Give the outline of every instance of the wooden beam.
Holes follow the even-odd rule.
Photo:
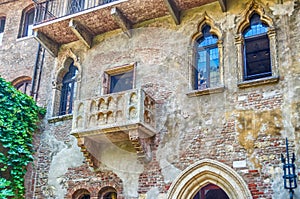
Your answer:
[[[49,52],[53,57],[57,57],[58,54],[59,44],[54,41],[45,35],[41,32],[37,31],[34,31],[34,38]]]
[[[77,21],[71,19],[69,23],[69,26],[73,32],[78,38],[81,41],[89,48],[91,48],[93,39],[93,37],[90,31],[84,26]]]
[[[114,7],[111,10],[111,14],[114,18],[116,22],[117,22],[119,26],[128,37],[130,38],[131,36],[132,23],[126,18],[118,8]]]
[[[165,3],[169,11],[169,12],[171,15],[177,26],[178,25],[180,24],[180,12],[175,3],[174,4],[174,0],[164,0]]]
[[[218,0],[220,5],[223,12],[227,12],[227,7],[226,0]]]

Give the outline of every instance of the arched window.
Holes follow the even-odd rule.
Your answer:
[[[111,187],[105,187],[101,189],[98,195],[98,198],[101,199],[117,199],[117,193],[115,188]]]
[[[6,19],[5,17],[0,17],[0,44],[1,46],[2,42],[4,31]]]
[[[33,35],[33,28],[32,30],[34,23],[34,15],[35,11],[34,7],[30,7],[28,8],[23,10],[21,23],[20,28],[19,38],[20,37],[25,37]]]
[[[204,187],[200,189],[200,191],[196,193],[196,195],[192,198],[195,199],[229,199],[228,195],[219,187],[213,184],[209,184]]]
[[[90,192],[88,190],[84,189],[80,189],[76,191],[75,191],[72,196],[72,199],[90,199]]]
[[[59,115],[63,115],[72,113],[73,103],[75,95],[75,93],[77,85],[76,74],[77,76],[78,71],[77,67],[74,66],[74,62],[73,61],[70,65],[69,70],[65,75],[63,78],[62,82],[62,86],[60,102]]]
[[[81,196],[77,199],[90,199],[90,195],[89,194],[85,194]]]
[[[26,76],[23,76],[19,77],[12,81],[12,85],[18,90],[28,95],[30,95],[31,87],[31,81],[32,81],[30,77]]]
[[[243,74],[244,80],[249,80],[272,76],[271,60],[270,51],[270,44],[269,39],[267,34],[268,28],[267,24],[262,23],[258,14],[254,13],[250,19],[250,26],[243,31],[244,43],[244,72]]]
[[[262,5],[259,4],[254,1],[251,1],[243,13],[241,13],[241,19],[237,25],[235,40],[235,43],[237,51],[237,64],[238,69],[237,72],[238,88],[244,88],[269,84],[279,82],[279,77],[277,49],[276,33],[274,24],[272,18],[266,15]]]
[[[217,86],[220,82],[219,57],[219,52],[217,44],[218,40],[218,37],[210,33],[210,31],[211,27],[209,25],[205,25],[202,29],[202,37],[201,37],[197,40],[196,53],[196,64],[195,85],[195,89],[199,89],[199,90],[213,87]]]

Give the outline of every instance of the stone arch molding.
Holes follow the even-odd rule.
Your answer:
[[[223,189],[229,197],[231,199],[252,199],[252,196],[249,190],[247,185],[239,174],[230,167],[224,164],[214,160],[208,159],[203,159],[191,165],[182,172],[175,180],[172,184],[168,192],[167,199],[192,199],[195,194],[203,187],[211,183],[216,185]]]
[[[238,35],[242,34],[242,33],[250,24],[250,16],[254,13],[256,13],[260,15],[260,20],[267,25],[268,25],[269,29],[273,31],[275,30],[273,21],[270,17],[266,15],[265,11],[262,5],[258,4],[255,0],[252,0],[247,6],[247,8],[241,14],[241,18],[237,26],[236,33]]]
[[[70,49],[68,49],[62,54],[58,60],[57,66],[58,64],[58,70],[56,71],[55,78],[53,85],[54,87],[61,83],[63,76],[68,72],[71,61],[72,59],[74,62],[74,67],[75,65],[78,69],[77,81],[80,82],[81,78],[82,68],[80,62],[80,58]]]
[[[52,116],[57,116],[57,115],[59,108],[60,99],[61,95],[62,83],[63,78],[68,71],[69,71],[69,67],[73,60],[73,65],[77,67],[78,71],[76,78],[77,84],[77,86],[75,92],[75,97],[74,95],[75,100],[79,98],[81,84],[80,86],[81,81],[82,71],[82,67],[80,63],[80,59],[70,48],[61,53],[60,55],[58,59],[57,58],[56,69],[55,74],[52,80],[53,97],[52,102],[53,102],[52,109]]]
[[[218,30],[220,30],[215,24],[213,19],[210,17],[208,15],[205,11],[204,13],[200,19],[200,21],[198,25],[197,31],[192,35],[190,43],[192,45],[194,45],[194,43],[197,39],[202,37],[202,30],[205,24],[209,25],[211,28],[210,33],[217,36],[220,41],[222,40],[222,33]]]

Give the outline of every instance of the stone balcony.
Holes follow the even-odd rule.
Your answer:
[[[148,162],[151,158],[150,143],[152,137],[156,134],[155,127],[155,101],[146,92],[141,89],[133,89],[127,91],[104,95],[93,99],[79,100],[75,101],[74,108],[72,129],[71,133],[77,138],[78,144],[91,167],[97,167],[98,163],[97,156],[93,150],[93,143],[103,144],[107,143],[111,143],[127,151],[136,152],[137,158],[143,162]]]

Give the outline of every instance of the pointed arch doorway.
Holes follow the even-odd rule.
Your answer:
[[[203,159],[191,165],[183,171],[181,173],[174,181],[171,186],[168,192],[167,199],[230,199],[252,199],[251,191],[250,193],[247,185],[239,174],[234,170],[230,167],[224,164],[214,160],[208,159]]]

